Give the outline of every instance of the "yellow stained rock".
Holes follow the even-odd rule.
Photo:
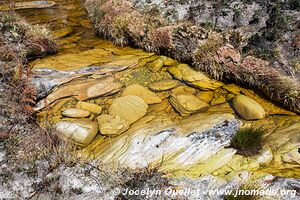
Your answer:
[[[226,101],[229,101],[233,99],[236,95],[231,93],[230,93],[226,95]]]
[[[162,103],[152,105],[149,107],[149,111],[147,112],[152,113],[157,113],[162,111],[168,108],[168,106],[171,106],[168,100],[169,99],[164,99],[162,102]]]
[[[136,96],[129,95],[127,96],[119,97],[114,100],[110,108],[109,109],[109,114],[113,115],[117,115],[121,117],[123,119],[130,124],[134,123],[135,122],[141,118],[146,115],[148,107],[147,103],[140,97]]]
[[[220,104],[226,103],[226,98],[222,95],[218,95],[218,96],[214,98],[211,102],[211,106],[217,105]]]
[[[262,119],[264,118],[266,113],[265,112],[264,108],[258,103],[254,100],[246,96],[242,95],[237,95],[233,100],[233,106],[238,115],[242,118],[246,120],[253,120]]]
[[[186,64],[177,64],[179,65],[175,65],[168,68],[168,71],[176,78],[180,80],[185,81],[202,90],[214,90],[224,85],[222,82],[214,80],[210,78],[204,74],[198,71],[193,70],[191,67]]]
[[[57,30],[53,32],[53,35],[55,39],[64,37],[68,35],[73,32],[73,28],[71,27],[67,27],[65,28],[64,28]]]
[[[223,114],[225,113],[229,113],[233,114],[235,113],[233,109],[231,107],[229,103],[221,103],[223,104],[214,105],[216,106],[212,106],[205,112],[208,113],[212,113],[210,114],[217,113]]]
[[[93,27],[93,26],[90,21],[91,20],[81,19],[83,20],[79,20],[79,24],[83,27],[85,28],[92,29]]]
[[[3,5],[0,5],[0,11],[8,11],[12,9],[13,10],[31,9],[37,9],[48,8],[53,6],[57,4],[53,1],[27,1],[25,2],[14,2],[13,7],[10,6],[9,3],[4,3],[3,1]]]
[[[122,134],[124,132],[129,129],[130,126],[131,125],[119,116],[118,115],[114,116],[105,114],[99,116],[98,115],[97,119],[99,127],[100,132],[102,135],[115,136]]]
[[[170,99],[170,102],[175,109],[181,114],[179,115],[186,116],[195,113],[202,112],[208,109],[209,107],[210,106],[206,103],[200,100],[196,97],[192,95],[177,95],[179,96],[172,95]]]
[[[125,88],[122,94],[122,96],[126,96],[131,95],[141,97],[146,103],[150,105],[151,104],[161,103],[162,101],[155,93],[142,86],[137,84],[133,84]]]
[[[103,62],[103,57],[111,55],[111,53],[107,51],[100,49],[94,49],[92,50],[84,51],[80,53],[74,54],[68,54],[57,56],[51,56],[47,58],[37,61],[33,63],[33,68],[49,68],[59,70],[72,70],[79,69],[81,68],[90,66],[97,63]]]
[[[229,85],[225,85],[221,87],[223,88],[229,92],[234,94],[237,95],[241,93],[242,88],[240,86],[233,84],[227,84]]]
[[[36,105],[35,110],[39,110],[59,99],[72,96],[78,100],[86,100],[106,95],[109,95],[117,92],[124,86],[118,81],[117,81],[112,77],[108,77],[100,79],[99,79],[88,81],[88,82],[72,84],[60,87],[55,91],[42,100]]]
[[[174,65],[177,61],[176,61],[171,58],[164,56],[160,56],[160,58],[164,61],[163,65],[166,66],[170,66]]]
[[[151,83],[147,86],[153,91],[157,91],[155,92],[164,91],[170,90],[180,85],[181,84],[180,81],[171,79],[167,80],[164,80],[156,82]]]
[[[92,103],[90,103],[79,101],[76,106],[78,108],[87,110],[95,114],[100,115],[102,111],[102,107]]]
[[[82,118],[87,117],[91,115],[91,112],[87,110],[76,108],[66,108],[68,109],[64,109],[62,112],[62,115],[66,117],[77,118]]]
[[[197,93],[196,96],[197,98],[209,104],[210,104],[210,103],[213,99],[213,93],[215,92],[211,91],[201,91]]]
[[[195,89],[191,87],[189,87],[185,85],[180,85],[182,86],[179,86],[171,90],[171,93],[174,95],[195,95],[196,93],[196,89]]]
[[[146,64],[146,66],[149,70],[153,72],[157,72],[161,70],[164,64],[164,61],[160,58],[157,59],[152,62]]]

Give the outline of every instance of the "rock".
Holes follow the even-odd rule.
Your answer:
[[[90,144],[97,134],[98,130],[98,125],[96,122],[88,120],[80,120],[76,121],[62,121],[58,122],[55,126],[56,130],[63,135],[66,139],[70,139],[75,143],[81,146],[85,146],[89,144]]]
[[[16,2],[14,3],[12,8],[8,5],[1,5],[0,7],[0,11],[8,11],[12,9],[13,10],[31,9],[37,9],[48,8],[53,6],[57,4],[56,3],[52,1],[29,1],[25,2]]]
[[[230,93],[228,93],[226,96],[226,101],[230,101],[237,95]]]
[[[93,26],[90,21],[91,20],[87,20],[81,19],[83,20],[79,20],[79,23],[82,27],[86,28],[91,29],[93,28]]]
[[[109,114],[113,115],[117,115],[121,117],[123,119],[130,124],[134,123],[135,122],[141,118],[146,115],[148,107],[147,103],[140,97],[136,96],[129,95],[127,96],[119,97],[114,100],[110,108],[109,109]]]
[[[141,97],[146,103],[150,105],[151,104],[161,103],[162,101],[155,93],[142,86],[137,84],[133,84],[125,88],[122,94],[122,96],[126,96],[131,95]]]
[[[129,129],[130,126],[131,125],[119,116],[118,115],[114,116],[105,114],[99,116],[98,115],[97,119],[99,127],[100,132],[102,135],[115,136],[122,134],[124,132]]]
[[[123,86],[122,82],[117,81],[112,77],[108,77],[100,79],[95,79],[82,83],[71,84],[59,87],[58,89],[49,95],[44,99],[38,102],[34,109],[39,110],[59,99],[72,96],[78,100],[86,100],[96,98],[102,96],[113,94],[119,91]]]
[[[178,79],[186,82],[202,90],[214,90],[222,86],[223,84],[224,83],[211,79],[204,74],[200,72],[193,70],[192,68],[185,64],[177,64],[179,65],[175,65],[168,68],[168,70],[174,77]]]
[[[222,95],[219,95],[215,96],[215,97],[211,102],[211,106],[217,105],[220,104],[226,103],[226,98]]]
[[[164,64],[164,61],[160,58],[157,59],[150,63],[147,63],[146,66],[149,70],[153,72],[157,72],[161,70]]]
[[[236,95],[240,94],[242,89],[240,89],[242,88],[234,84],[229,84],[227,85],[222,86],[223,89],[227,90],[227,91]]]
[[[170,98],[170,102],[175,109],[181,114],[179,115],[186,116],[195,113],[202,112],[208,109],[209,107],[209,105],[207,103],[200,100],[196,97],[192,95],[177,95],[179,96],[172,95]]]
[[[172,109],[172,107],[169,102],[168,99],[165,99],[161,102],[163,103],[151,105],[149,108],[148,113],[157,113],[165,110],[169,107],[171,107]]]
[[[102,107],[92,103],[90,103],[79,101],[76,106],[78,108],[82,109],[87,110],[95,114],[100,115],[102,111]]]
[[[75,79],[80,78],[84,76],[99,75],[114,73],[124,70],[127,67],[100,66],[88,66],[90,67],[86,67],[76,70],[70,70],[66,71],[62,70],[56,70],[52,69],[44,68],[33,69],[33,75],[30,80],[31,84],[36,88],[37,93],[37,97],[40,99],[46,97],[54,87],[67,83]]]
[[[161,163],[161,171],[168,172],[179,175],[198,177],[206,173],[211,173],[224,165],[231,160],[236,151],[230,148],[224,150],[230,143],[231,138],[239,127],[239,123],[232,114],[220,114],[208,115],[200,113],[181,120],[172,120],[168,115],[162,114],[147,116],[142,119],[131,126],[129,130],[113,139],[106,139],[98,145],[89,145],[84,152],[84,156],[89,157],[90,154],[106,165],[116,167],[121,166],[133,169],[138,169]],[[211,160],[214,165],[204,165]],[[164,158],[164,162],[160,161]]]
[[[246,96],[242,95],[237,95],[233,100],[233,105],[234,109],[240,117],[246,120],[252,120],[263,119],[265,116],[265,111],[263,107],[258,103],[254,100]]]
[[[213,93],[215,92],[211,91],[201,91],[197,93],[196,97],[202,101],[206,102],[206,103],[210,104],[210,103],[213,99]]]
[[[73,32],[73,28],[71,27],[67,27],[65,28],[64,28],[57,30],[53,32],[53,35],[55,39],[62,38],[72,33]]]
[[[177,87],[171,90],[171,93],[174,95],[195,95],[197,91],[194,88],[186,86],[187,85],[184,85]]]
[[[171,66],[175,64],[176,62],[176,61],[168,57],[164,56],[160,56],[163,61],[164,61],[163,65],[166,66]]]
[[[58,70],[74,70],[82,68],[93,65],[94,64],[106,62],[111,62],[113,58],[106,58],[109,56],[111,57],[111,53],[108,51],[101,49],[91,49],[93,50],[89,50],[78,53],[58,55],[50,56],[47,58],[40,60],[38,60],[33,63],[33,67],[36,68],[48,68]],[[75,42],[73,41],[69,41],[67,40],[71,38],[66,38],[64,39],[59,42],[69,44]],[[81,38],[82,37],[74,36],[74,38],[80,40]]]
[[[286,153],[282,154],[281,158],[283,162],[294,164],[299,164],[300,166],[300,146],[296,147],[298,148],[294,148],[290,151]]]
[[[219,113],[223,114],[225,113],[229,113],[233,114],[235,113],[233,109],[231,108],[230,104],[226,102],[227,103],[218,104],[214,106],[212,106],[205,112],[208,113],[212,114]]]
[[[165,80],[151,83],[147,86],[153,91],[156,91],[157,92],[170,90],[180,85],[180,82],[179,81],[170,79],[171,80]]]
[[[62,114],[63,116],[73,118],[80,118],[89,117],[91,114],[91,112],[87,110],[76,108],[68,108],[64,110],[63,109]]]

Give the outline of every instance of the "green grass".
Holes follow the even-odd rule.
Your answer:
[[[258,154],[261,149],[262,149],[263,145],[262,137],[265,131],[265,129],[261,128],[250,127],[248,128],[243,128],[237,131],[231,142],[230,147],[231,147],[237,150],[237,153],[243,155],[248,156],[252,156]]]

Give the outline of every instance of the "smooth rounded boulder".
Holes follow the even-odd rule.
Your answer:
[[[246,120],[255,120],[262,119],[264,118],[266,114],[264,108],[258,103],[254,100],[244,95],[237,95],[233,100],[233,107],[237,114],[242,118]]]
[[[85,146],[91,143],[96,136],[98,132],[98,126],[97,122],[88,120],[78,120],[76,121],[61,121],[57,123],[56,123],[55,127],[58,132],[61,133],[64,138],[72,140],[74,143],[79,145],[80,146]]]

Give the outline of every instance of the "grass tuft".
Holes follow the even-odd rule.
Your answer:
[[[261,128],[250,127],[246,128],[243,128],[237,131],[237,132],[231,141],[230,147],[231,147],[237,150],[237,153],[242,155],[249,156],[257,155],[259,153],[263,146],[263,139],[262,139],[264,132],[265,134],[265,129]]]

